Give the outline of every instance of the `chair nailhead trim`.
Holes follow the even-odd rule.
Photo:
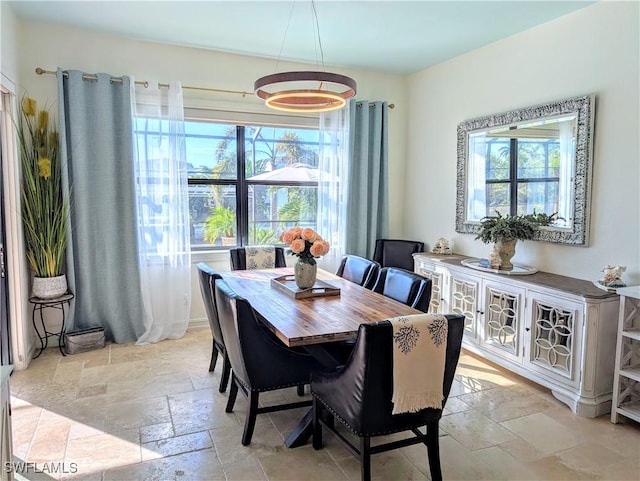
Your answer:
[[[386,435],[404,431],[409,431],[411,428],[404,429],[399,431],[392,430],[388,431],[374,433],[364,434],[355,430],[351,425],[338,414],[321,398],[316,394],[312,392],[312,396],[319,400],[331,414],[337,418],[354,434],[359,437],[363,437],[367,436],[370,437]],[[416,428],[426,426],[426,423],[415,426],[411,426]]]

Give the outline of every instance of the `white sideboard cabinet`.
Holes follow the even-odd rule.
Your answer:
[[[422,253],[418,255],[414,255],[414,271],[427,278],[432,280],[432,291],[429,309],[429,313],[444,313],[449,312],[449,293],[449,284],[448,269],[440,264],[440,261],[445,260],[457,259],[462,258],[456,255],[449,255],[427,254]]]
[[[621,299],[620,306],[616,354],[613,399],[613,404],[611,412],[611,419],[613,423],[617,423],[621,414],[640,423],[640,286],[617,289]]]
[[[612,401],[619,299],[616,294],[599,289],[591,282],[543,272],[516,276],[482,271],[463,266],[460,261],[465,258],[422,253],[414,255],[415,271],[432,279],[438,278],[438,286],[432,295],[431,312],[463,314],[465,318],[465,334],[462,347],[550,389],[555,397],[569,406],[576,414],[586,417],[594,417],[610,412]]]

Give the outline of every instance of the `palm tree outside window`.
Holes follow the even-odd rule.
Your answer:
[[[317,210],[319,129],[265,125],[239,125],[203,120],[187,120],[185,124],[187,159],[189,167],[189,206],[192,250],[223,248],[231,245],[280,244],[278,236],[281,231],[294,225],[316,228]]]

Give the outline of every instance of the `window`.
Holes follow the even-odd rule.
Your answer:
[[[558,212],[560,165],[560,141],[556,138],[516,138],[504,135],[486,139],[486,158],[490,160],[486,165],[486,185],[487,215],[493,215],[496,210],[513,215],[528,214],[535,212]]]
[[[316,229],[317,204],[319,133],[317,128],[279,126],[275,125],[249,125],[200,119],[185,120],[185,139],[189,178],[189,198],[191,245],[193,250],[225,246],[279,243],[278,236],[283,229],[296,225]]]

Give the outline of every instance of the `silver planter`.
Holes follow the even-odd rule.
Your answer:
[[[32,287],[32,297],[43,299],[55,299],[67,293],[68,286],[65,274],[59,276],[43,278],[41,277],[34,277]]]
[[[317,264],[311,263],[305,258],[300,257],[297,261],[294,266],[295,282],[299,289],[309,289],[315,285],[317,273]]]

